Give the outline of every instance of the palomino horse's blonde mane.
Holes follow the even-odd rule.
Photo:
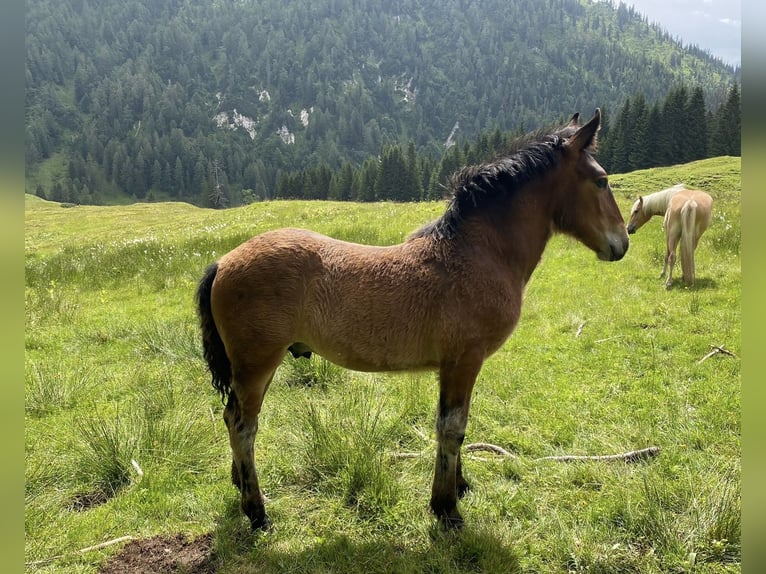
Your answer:
[[[688,189],[684,183],[680,183],[671,187],[642,197],[643,209],[645,215],[650,216],[664,214],[667,209],[668,204],[671,198],[679,192]]]

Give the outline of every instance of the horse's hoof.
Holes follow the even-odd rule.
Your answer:
[[[460,500],[461,499],[471,490],[471,485],[466,481],[461,482],[463,483],[458,484],[457,489],[457,496]]]
[[[264,512],[263,516],[254,518],[250,520],[251,524],[251,528],[254,533],[259,531],[264,532],[270,531],[272,528],[272,523],[268,516]]]
[[[456,513],[455,515],[449,516],[444,516],[440,517],[440,522],[442,526],[445,531],[459,530],[463,528],[464,524],[464,520],[460,515]]]
[[[431,509],[438,519],[444,530],[453,530],[462,528],[464,522],[462,517],[453,502],[450,506],[435,504],[432,501]]]

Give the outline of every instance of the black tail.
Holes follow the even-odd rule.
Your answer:
[[[214,321],[211,305],[211,294],[212,286],[219,264],[215,262],[208,267],[197,289],[196,298],[202,334],[203,354],[212,376],[212,386],[221,394],[223,401],[227,399],[231,389],[231,364],[226,353],[225,348]]]

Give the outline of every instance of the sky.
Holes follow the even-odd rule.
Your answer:
[[[622,0],[627,5],[631,5],[640,13],[646,16],[649,21],[656,23],[673,37],[681,40],[684,45],[693,44],[732,65],[741,65],[742,12],[740,0]],[[614,5],[618,4],[620,0],[614,0]]]

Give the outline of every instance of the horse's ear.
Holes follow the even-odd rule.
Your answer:
[[[597,141],[597,133],[600,127],[601,117],[601,113],[599,108],[597,108],[592,119],[587,123],[578,129],[569,139],[569,145],[579,151],[590,148],[595,148]]]
[[[575,112],[577,113],[574,113],[567,125],[567,127],[573,127],[575,128],[579,127],[579,112]]]

